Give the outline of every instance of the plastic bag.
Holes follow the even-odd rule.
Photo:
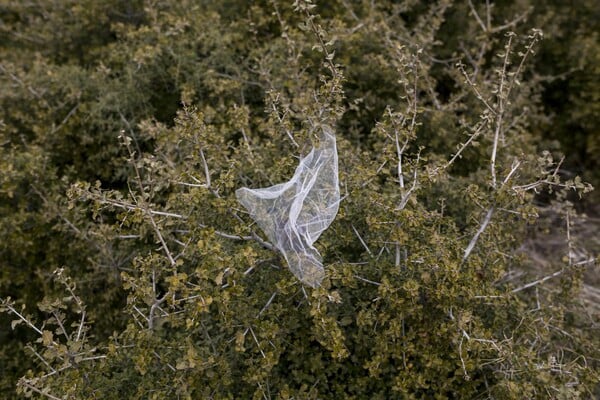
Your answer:
[[[293,176],[288,182],[261,189],[240,188],[236,192],[237,199],[249,212],[251,216],[278,250],[282,253],[292,273],[302,282],[314,288],[320,285],[324,277],[324,270],[320,254],[313,245],[323,231],[329,227],[338,212],[340,198],[338,172],[338,161],[335,136],[330,127],[324,127],[320,143],[306,157],[302,158]]]

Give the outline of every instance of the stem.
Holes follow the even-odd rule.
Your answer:
[[[488,210],[486,215],[478,230],[471,240],[464,252],[463,263],[468,258],[475,246],[480,236],[485,230],[489,224],[491,220],[492,216],[494,212],[494,208],[492,205]]]

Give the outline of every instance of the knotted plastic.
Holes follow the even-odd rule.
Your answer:
[[[321,256],[313,245],[325,229],[329,227],[338,212],[340,198],[338,172],[338,161],[335,136],[330,127],[324,127],[319,145],[314,147],[306,157],[302,158],[293,176],[288,182],[261,189],[240,188],[236,192],[237,199],[249,212],[251,216],[276,248],[282,253],[291,271],[301,282],[314,288],[320,285],[325,275]]]

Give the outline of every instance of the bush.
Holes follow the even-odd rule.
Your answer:
[[[527,29],[528,2],[500,2],[495,9],[451,2],[324,2],[220,2],[166,1],[154,4],[113,0],[101,6],[92,1],[52,3],[34,11],[15,1],[3,6],[10,30],[2,30],[0,143],[3,151],[0,207],[2,323],[13,330],[2,332],[2,391],[27,397],[64,398],[349,398],[591,398],[599,393],[597,314],[590,313],[579,297],[583,273],[595,263],[593,250],[584,249],[575,234],[577,217],[572,199],[593,189],[577,177],[563,177],[560,154],[540,148],[546,105],[535,56],[543,35],[539,29]],[[314,289],[301,284],[234,196],[237,187],[264,187],[289,180],[298,162],[318,141],[318,133],[324,125],[336,127],[342,200],[337,218],[316,244],[327,268],[324,282]],[[564,227],[566,249],[560,258],[545,260],[544,269],[523,244],[552,217]]]

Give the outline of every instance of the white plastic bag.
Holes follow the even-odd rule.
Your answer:
[[[338,212],[340,198],[338,172],[338,162],[335,136],[330,127],[324,127],[319,147],[314,147],[306,157],[302,158],[290,181],[266,188],[258,189],[240,188],[235,192],[239,201],[247,210],[269,239],[282,254],[286,260],[291,271],[300,281],[314,288],[319,286],[324,277],[324,270],[321,256],[313,245],[324,230],[328,228]]]

